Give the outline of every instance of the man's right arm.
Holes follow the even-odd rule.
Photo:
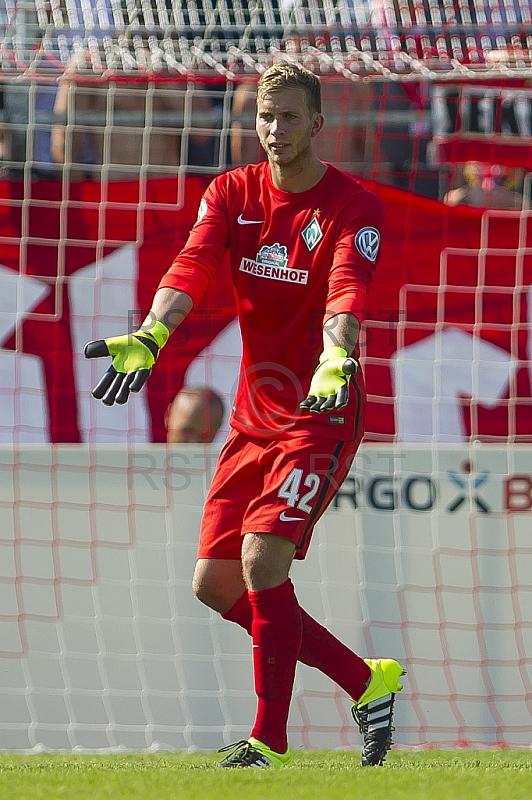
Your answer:
[[[150,323],[158,321],[165,325],[170,334],[176,329],[187,316],[193,308],[193,301],[189,294],[180,290],[169,288],[161,288],[156,291],[153,301],[151,309],[142,325],[149,327]]]
[[[130,392],[139,392],[148,378],[162,348],[166,343],[171,333],[181,324],[193,307],[193,299],[183,291],[163,287],[156,292],[151,309],[138,331],[120,336],[91,342],[86,345],[84,353],[87,358],[113,357],[112,363],[104,375],[92,391],[94,397],[101,400],[105,405],[122,404],[127,402]]]
[[[84,353],[87,358],[113,357],[112,364],[91,393],[106,405],[127,403],[130,392],[139,392],[148,378],[162,348],[167,342],[170,335],[182,322],[198,302],[219,271],[227,248],[229,238],[226,214],[215,187],[211,184],[204,196],[197,223],[193,228],[185,245],[161,281],[154,297],[151,309],[138,331],[121,336],[90,342],[85,347]]]

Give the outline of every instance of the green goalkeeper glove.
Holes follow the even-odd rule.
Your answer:
[[[322,352],[318,365],[312,379],[308,396],[300,405],[301,408],[317,413],[334,410],[339,410],[347,405],[349,398],[349,381],[351,376],[357,373],[359,367],[357,361],[347,356],[347,351],[340,347],[329,347]]]
[[[90,342],[84,348],[85,358],[113,357],[112,364],[93,390],[92,395],[97,399],[101,399],[105,405],[111,406],[115,403],[126,404],[130,392],[139,392],[148,378],[162,348],[169,338],[169,331],[163,323],[157,321],[147,330],[141,329],[133,333]]]

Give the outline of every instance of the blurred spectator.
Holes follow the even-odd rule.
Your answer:
[[[113,181],[139,178],[141,166],[146,176],[175,174],[175,168],[183,164],[201,167],[217,165],[215,129],[220,126],[220,116],[214,107],[210,94],[201,83],[131,81],[123,80],[97,84],[85,61],[85,53],[78,53],[60,84],[54,110],[61,121],[55,124],[52,133],[52,154],[56,162],[70,164],[72,179],[82,179],[88,175]],[[185,136],[183,127],[189,128]]]
[[[21,59],[11,64],[8,74],[15,63],[19,69],[22,63],[28,67],[24,75],[19,74],[15,80],[6,80],[1,88],[3,129],[1,140],[2,144],[2,158],[5,163],[5,172],[13,177],[22,177],[25,173],[35,177],[57,177],[57,168],[51,156],[50,143],[54,101],[57,89],[56,77],[61,67],[59,63],[43,46],[44,36],[36,4],[28,2],[23,3],[16,0],[0,0],[0,26],[3,56],[8,58],[7,53],[23,54]]]
[[[4,161],[6,157],[6,139],[4,125],[5,118],[4,109],[4,87],[0,85],[0,113],[1,117],[0,136],[0,161]]]
[[[451,190],[444,196],[444,203],[451,206],[460,205],[469,205],[484,208],[522,209],[523,197],[517,190],[522,181],[524,170],[512,169],[499,165],[483,164],[476,161],[471,161],[466,163],[463,169],[463,176],[465,183],[457,188]]]
[[[165,416],[165,426],[167,430],[167,443],[208,443],[212,442],[221,425],[224,414],[224,403],[220,396],[215,391],[203,386],[188,386],[181,389],[167,409]]]
[[[430,87],[422,82],[400,83],[376,80],[372,84],[374,92],[374,110],[378,115],[378,130],[376,134],[374,174],[379,182],[393,185],[405,190],[436,199],[438,195],[438,172],[431,162],[428,154],[433,136],[432,124],[428,110],[431,106]]]
[[[345,79],[322,80],[322,110],[326,120],[325,125],[316,143],[316,153],[321,159],[348,171],[357,172],[365,169],[372,164],[374,156],[375,124],[370,121],[373,101],[371,84]]]
[[[265,158],[255,132],[256,94],[256,81],[244,81],[237,86],[234,92],[232,110],[231,141],[231,162],[233,166],[241,166],[252,163],[257,163]]]
[[[22,176],[25,166],[29,165],[33,177],[45,178],[57,176],[58,170],[51,153],[51,137],[53,112],[57,90],[57,85],[50,73],[57,69],[57,65],[44,55],[34,71],[43,71],[43,76],[31,80],[6,83],[3,89],[3,117],[5,125],[4,132],[3,158],[8,164],[9,173],[14,176]],[[31,135],[29,129],[30,119],[32,126]]]

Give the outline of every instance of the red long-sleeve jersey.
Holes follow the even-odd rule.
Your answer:
[[[381,200],[353,178],[328,165],[325,175],[312,189],[297,194],[280,190],[273,185],[268,161],[227,172],[213,180],[202,199],[197,220],[186,243],[159,285],[187,292],[196,305],[221,268],[228,250],[243,344],[240,379],[230,422],[233,427],[254,436],[283,439],[301,431],[312,431],[318,436],[343,440],[353,440],[360,430],[363,383],[361,372],[351,381],[350,404],[339,412],[315,414],[298,407],[308,393],[310,381],[323,348],[323,324],[334,326],[335,316],[346,311],[362,317],[364,297],[378,259],[383,213]]]

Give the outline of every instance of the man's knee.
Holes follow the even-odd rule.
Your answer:
[[[192,582],[192,589],[195,596],[202,603],[216,610],[217,595],[213,592],[213,587],[209,586],[208,582],[200,578],[194,574]]]
[[[222,587],[218,586],[216,582],[210,580],[205,576],[198,576],[194,574],[192,585],[193,592],[196,598],[205,605],[212,609],[221,613],[225,613],[226,607],[229,602]]]
[[[192,588],[196,598],[205,605],[221,614],[226,613],[236,602],[246,589],[242,576],[240,562],[228,561],[217,561],[206,559],[201,559],[197,562],[192,582]]]

